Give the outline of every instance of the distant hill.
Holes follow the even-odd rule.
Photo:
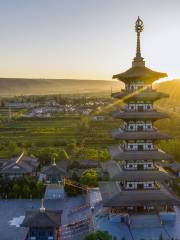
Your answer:
[[[155,87],[158,91],[164,92],[169,94],[169,98],[165,98],[157,102],[159,106],[163,107],[164,108],[168,108],[168,109],[173,111],[180,112],[180,79],[176,79],[174,80],[169,81],[158,83],[160,84],[155,84],[154,88]]]
[[[113,91],[118,90],[116,89],[121,89],[122,84],[120,82],[111,80],[84,80],[62,79],[29,79],[7,78],[0,78],[0,96],[29,95],[38,94],[42,95],[51,94],[74,94],[97,93],[110,94],[111,89],[112,87]]]
[[[33,95],[40,94],[44,95],[49,94],[86,94],[91,93],[105,95],[110,95],[111,87],[113,92],[119,91],[123,85],[120,81],[106,80],[84,80],[62,79],[34,79],[0,78],[0,96],[29,95]],[[157,104],[162,107],[176,108],[175,112],[178,108],[178,112],[180,112],[180,81],[179,79],[163,82],[153,85],[157,90],[168,93],[170,97],[158,101]]]

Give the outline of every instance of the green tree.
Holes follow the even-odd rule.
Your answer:
[[[67,153],[64,149],[63,149],[59,151],[58,154],[58,159],[61,160],[68,160],[69,158],[68,154]]]
[[[86,236],[85,236],[84,240],[112,240],[112,237],[108,232],[104,231],[97,231],[95,232],[90,233]]]
[[[30,196],[30,189],[28,185],[26,183],[23,187],[21,195],[21,197],[25,198],[29,198]]]
[[[86,185],[93,187],[97,187],[98,185],[98,179],[97,174],[95,170],[90,169],[85,171],[84,171],[80,178],[80,183]]]
[[[13,196],[16,198],[18,198],[19,194],[20,194],[21,190],[20,186],[16,183],[14,183],[13,186],[12,190],[13,192]]]

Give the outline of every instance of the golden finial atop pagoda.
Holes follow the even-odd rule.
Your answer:
[[[144,27],[143,22],[140,18],[139,15],[136,21],[135,28],[135,30],[137,34],[137,42],[136,53],[136,57],[133,59],[132,66],[145,66],[145,62],[143,61],[143,57],[141,55],[140,39],[140,33],[143,31]]]

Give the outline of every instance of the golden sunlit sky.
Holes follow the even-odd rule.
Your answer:
[[[170,79],[180,77],[180,0],[25,0],[0,0],[0,77],[54,78],[93,79],[111,79],[113,74],[127,70],[131,65],[132,59],[135,55],[136,39],[136,35],[134,31],[134,25],[138,15],[143,19],[145,28],[142,34],[141,42],[142,54],[146,62],[146,66],[158,71],[167,72]]]

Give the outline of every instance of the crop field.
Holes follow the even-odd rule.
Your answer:
[[[110,145],[114,144],[114,143],[109,132],[110,129],[119,127],[119,120],[110,119],[109,117],[103,121],[92,121],[90,117],[88,117],[88,127],[84,128],[80,125],[83,117],[78,114],[59,114],[59,116],[55,118],[30,118],[19,118],[5,121],[1,122],[0,131],[0,144],[2,144],[10,142],[14,142],[20,146],[27,148],[36,146],[35,147],[39,148],[44,147],[63,147],[70,143],[74,141],[79,145],[83,145],[84,147],[91,148],[103,149]],[[8,111],[3,111],[1,108],[0,112],[4,117],[8,117]],[[0,157],[5,157],[6,153],[0,150]]]

